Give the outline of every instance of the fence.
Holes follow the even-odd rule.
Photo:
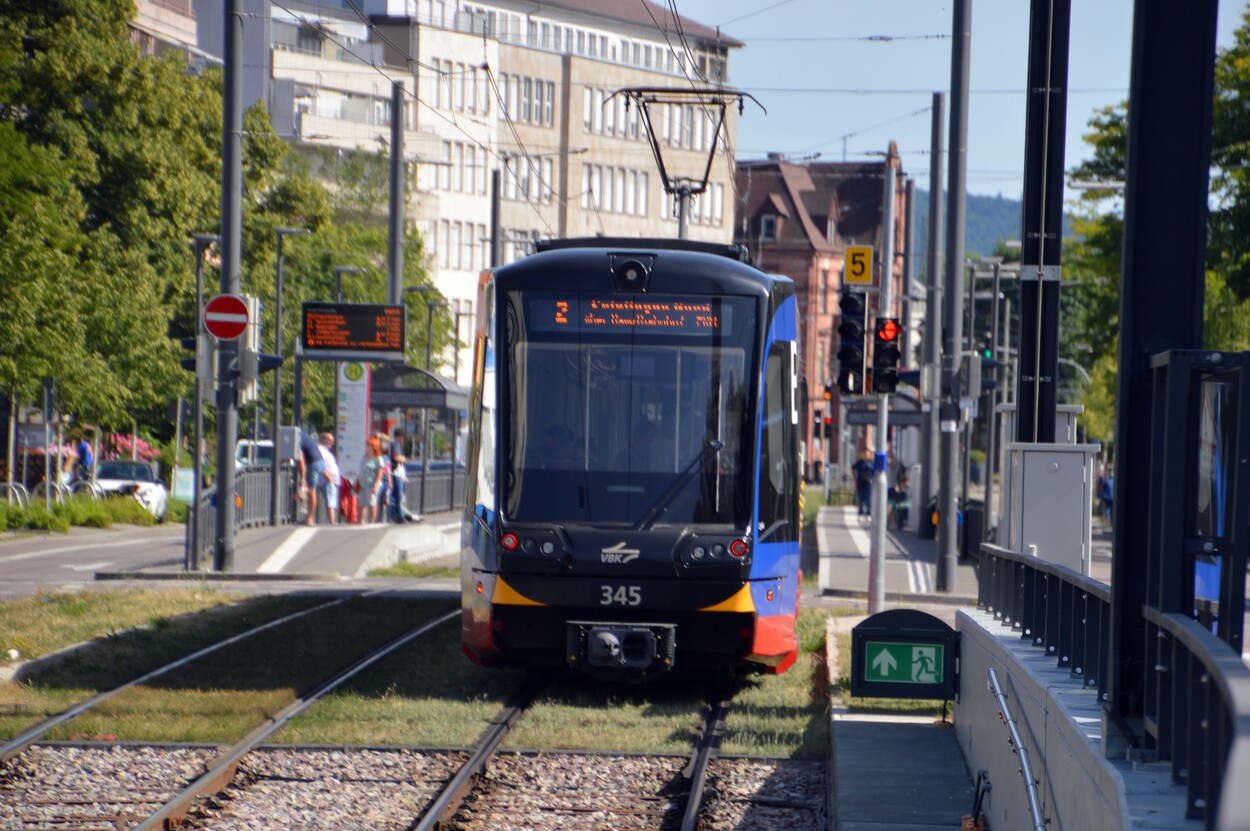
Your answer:
[[[234,529],[262,526],[269,524],[272,493],[271,467],[266,466],[243,466],[236,470]],[[211,560],[216,535],[217,515],[217,490],[215,486],[200,489],[187,524],[187,539],[184,565],[189,570],[196,570]],[[279,506],[277,517],[279,524],[295,522],[297,507],[295,501],[297,491],[294,485],[295,467],[290,461],[283,461],[279,468]]]
[[[1148,646],[1146,720],[1158,760],[1172,762],[1172,783],[1187,786],[1187,818],[1203,820],[1206,829],[1244,829],[1250,827],[1250,793],[1243,784],[1250,781],[1250,669],[1228,645],[1191,617],[1144,606],[1143,611]],[[979,568],[978,605],[1051,657],[1087,687],[1097,689],[1099,701],[1107,702],[1107,674],[1111,636],[1111,587],[1068,568],[990,544],[982,544]]]

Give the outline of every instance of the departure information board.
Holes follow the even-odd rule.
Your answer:
[[[406,308],[402,305],[357,304],[318,302],[304,302],[303,307],[302,345],[305,356],[310,359],[396,361],[403,360],[406,326]]]
[[[630,295],[588,296],[534,296],[527,299],[527,322],[532,331],[547,332],[571,331],[630,332],[644,331],[672,335],[730,335],[735,301],[722,297],[696,296],[658,296]]]

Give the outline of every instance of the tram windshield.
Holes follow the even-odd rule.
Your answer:
[[[507,299],[506,436],[506,512],[513,521],[623,523],[638,527],[676,525],[747,526],[750,466],[742,459],[751,442],[746,430],[755,328],[755,301],[749,297],[512,292]]]

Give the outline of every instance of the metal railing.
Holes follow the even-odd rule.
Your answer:
[[[1026,794],[1034,831],[1045,831],[1048,821],[1044,818],[1038,791],[1038,781],[1033,772],[1027,748],[1023,741],[1015,718],[1011,715],[1004,692],[999,682],[995,669],[991,667],[987,671],[990,686],[997,703],[1001,719],[1009,731],[1010,741],[1019,761],[1019,771],[1026,787]]]
[[[236,470],[234,494],[237,500],[234,516],[235,529],[261,526],[269,524],[272,478],[269,466],[243,466]],[[202,568],[211,561],[216,532],[217,513],[216,486],[201,488],[192,510],[196,512],[196,518],[188,517],[186,550],[184,564],[187,569]],[[280,463],[278,522],[284,524],[293,522],[296,516],[294,479],[295,467],[290,461]]]
[[[1143,607],[1148,647],[1147,684],[1156,690],[1144,715],[1154,732],[1159,760],[1172,762],[1172,783],[1186,785],[1187,818],[1203,820],[1205,829],[1250,829],[1250,794],[1245,786],[1250,780],[1250,669],[1228,645],[1189,616]]]
[[[30,503],[30,496],[25,486],[19,483],[0,483],[0,492],[8,505],[15,505],[19,508],[24,508]]]
[[[1147,731],[1156,738],[1156,759],[1172,764],[1172,782],[1187,788],[1187,818],[1203,820],[1205,829],[1250,829],[1250,791],[1243,785],[1250,780],[1250,669],[1230,647],[1192,617],[1143,607],[1150,660],[1146,668],[1147,684],[1155,693],[1147,697]],[[990,544],[982,544],[979,565],[978,606],[993,613],[995,619],[1019,632],[1021,638],[1042,649],[1087,688],[1096,688],[1099,702],[1107,702],[1106,678],[1111,624],[1111,587],[1068,568]]]
[[[450,470],[426,471],[424,499],[421,493],[421,475],[419,471],[409,473],[409,479],[404,496],[409,510],[421,514],[458,510],[462,507],[465,491],[466,474],[464,469],[458,469],[455,473],[454,494],[452,486],[452,475]]]
[[[1109,586],[1066,567],[990,544],[982,544],[978,571],[978,606],[992,612],[995,619],[1019,632],[1021,639],[1041,648],[1087,688],[1097,688],[1098,701],[1107,701],[1106,674],[1111,623],[1111,591]]]

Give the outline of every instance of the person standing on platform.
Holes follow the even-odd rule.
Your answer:
[[[870,451],[864,450],[860,459],[852,467],[856,487],[858,510],[858,516],[871,516],[871,499],[874,474],[873,455]]]
[[[314,525],[316,521],[317,499],[317,486],[324,469],[324,464],[320,451],[320,447],[314,433],[301,429],[299,436],[299,453],[297,457],[297,463],[300,479],[300,497],[306,497],[308,509],[306,520],[306,525]]]
[[[379,514],[385,499],[385,485],[386,467],[384,463],[379,440],[374,436],[367,440],[365,457],[362,463],[359,485],[362,499],[362,521],[373,523],[379,522]]]
[[[334,436],[327,432],[322,434],[319,450],[323,464],[323,469],[316,489],[324,502],[327,513],[329,524],[333,525],[337,524],[338,507],[338,491],[341,480],[339,469],[332,448],[334,441]]]

